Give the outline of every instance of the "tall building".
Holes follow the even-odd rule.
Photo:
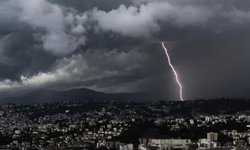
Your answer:
[[[209,132],[211,133],[207,133],[207,139],[213,141],[217,141],[218,139],[218,133],[214,132]]]

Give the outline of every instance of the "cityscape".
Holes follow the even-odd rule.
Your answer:
[[[135,149],[142,150],[160,150],[181,149],[185,150],[208,149],[229,149],[248,149],[250,144],[250,110],[243,108],[237,109],[238,106],[250,104],[250,100],[244,100],[219,99],[215,100],[201,100],[180,102],[176,101],[142,102],[126,101],[127,102],[111,101],[86,101],[82,102],[76,101],[67,101],[51,103],[35,104],[28,105],[22,104],[2,104],[0,114],[0,139],[1,149],[108,149],[131,150]],[[209,106],[205,110],[201,107],[205,105]],[[222,104],[227,101],[227,104]]]
[[[250,150],[250,13],[250,0],[0,0],[0,150]]]

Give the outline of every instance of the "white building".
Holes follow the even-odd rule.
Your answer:
[[[200,149],[201,148],[205,149],[216,148],[220,146],[219,143],[206,139],[200,139],[198,142],[198,148]]]
[[[159,147],[159,149],[165,150],[175,148],[179,148],[184,149],[188,146],[187,145],[192,143],[190,139],[152,139],[142,138],[144,139],[140,139],[140,143],[144,145],[141,146],[141,149],[144,149],[145,145],[147,147],[153,146],[154,147]]]
[[[212,117],[208,116],[206,116],[205,119],[206,122],[208,122],[212,121]]]
[[[119,146],[119,150],[133,150],[133,144],[122,144]]]

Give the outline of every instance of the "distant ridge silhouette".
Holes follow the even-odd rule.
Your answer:
[[[156,99],[156,97],[149,93],[107,93],[99,92],[92,90],[84,88],[79,88],[81,89],[73,89],[66,91],[55,91],[43,89],[28,93],[21,96],[3,98],[0,102],[1,103],[17,103],[24,104],[45,103],[50,102],[69,101],[75,101],[96,100],[107,100],[132,101],[152,101]]]

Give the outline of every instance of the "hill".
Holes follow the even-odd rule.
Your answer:
[[[50,102],[67,101],[75,101],[96,100],[116,100],[123,101],[127,100],[134,101],[147,101],[154,100],[154,95],[149,93],[107,93],[97,92],[89,89],[83,88],[79,89],[74,89],[67,91],[56,91],[48,90],[44,89],[35,91],[21,96],[4,98],[0,101],[0,103],[17,103],[24,104],[45,103]]]

